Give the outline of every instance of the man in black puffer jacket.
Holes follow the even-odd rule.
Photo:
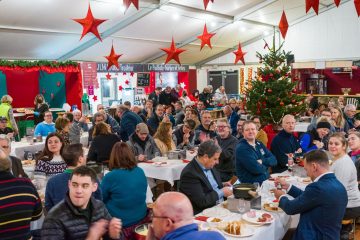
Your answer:
[[[41,240],[65,240],[100,239],[101,237],[104,239],[121,239],[120,235],[121,231],[121,220],[114,218],[112,218],[103,203],[91,197],[92,192],[96,191],[97,187],[96,178],[96,173],[91,169],[85,166],[82,166],[75,169],[69,181],[69,192],[65,199],[55,206],[51,210],[46,217],[41,230]]]

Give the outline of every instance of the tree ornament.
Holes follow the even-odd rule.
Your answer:
[[[334,0],[335,5],[338,7],[339,7],[341,0]]]
[[[268,93],[272,93],[272,89],[268,89],[267,91]]]
[[[132,3],[138,11],[139,9],[139,0],[123,0],[123,4],[125,8],[125,12],[126,12],[128,8],[129,8]]]
[[[308,12],[312,7],[313,9],[318,16],[319,4],[319,0],[306,0],[306,13],[308,13]]]
[[[86,17],[82,19],[72,19],[75,21],[79,23],[83,26],[83,31],[80,40],[88,33],[90,32],[94,34],[101,42],[102,40],[98,31],[97,27],[104,22],[108,20],[106,19],[97,19],[93,17],[91,9],[90,4],[89,5],[88,11]]]
[[[284,102],[281,101],[280,104],[280,106],[284,106]]]
[[[285,39],[288,29],[289,26],[286,15],[284,9],[283,11],[280,22],[279,23],[279,29],[283,38]]]
[[[235,55],[236,56],[235,63],[236,65],[241,59],[241,61],[243,64],[244,66],[245,64],[244,56],[248,53],[246,52],[242,52],[241,45],[240,43],[239,43],[237,51],[233,52]]]
[[[203,0],[205,10],[206,10],[208,5],[210,1],[211,1],[213,4],[214,0]]]
[[[174,38],[172,38],[172,42],[171,43],[170,48],[161,48],[161,50],[167,53],[167,57],[165,61],[165,65],[166,64],[171,60],[173,59],[174,60],[179,64],[181,65],[179,57],[179,53],[180,54],[185,51],[187,51],[184,49],[176,48],[174,41]]]
[[[360,16],[360,0],[354,0],[354,4],[358,15],[359,18]]]
[[[111,80],[111,74],[109,72],[105,75],[107,80]]]
[[[119,66],[118,59],[124,54],[120,54],[118,55],[115,53],[113,45],[112,46],[111,51],[109,55],[104,57],[108,60],[108,64],[107,69],[108,71],[112,65],[116,66],[119,70]]]
[[[207,25],[205,23],[204,28],[202,35],[197,36],[197,38],[201,40],[201,49],[199,50],[202,50],[205,45],[208,45],[212,50],[211,42],[211,38],[216,34],[214,33],[208,33],[207,29]]]

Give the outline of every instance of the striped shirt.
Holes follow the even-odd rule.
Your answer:
[[[36,220],[40,218],[42,214],[42,205],[38,194],[34,186],[28,178],[15,178],[10,172],[0,172],[0,240],[21,240],[30,239],[30,221]]]

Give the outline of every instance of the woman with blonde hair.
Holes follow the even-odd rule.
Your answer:
[[[332,124],[335,128],[335,131],[338,132],[343,132],[347,133],[349,129],[349,126],[344,117],[343,114],[342,110],[338,107],[334,107],[332,108],[331,109],[331,114]]]
[[[168,153],[168,152],[176,149],[176,146],[172,138],[172,128],[171,123],[167,122],[161,122],[154,136],[154,140],[162,155],[164,155]]]
[[[18,134],[18,128],[13,114],[13,110],[11,105],[13,101],[13,98],[9,95],[5,95],[1,97],[0,112],[0,117],[5,117],[7,120],[7,127],[11,128],[14,132],[16,134]]]

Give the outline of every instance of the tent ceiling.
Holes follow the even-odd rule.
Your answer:
[[[124,15],[121,0],[0,0],[0,58],[13,59],[46,59],[63,60],[67,59],[87,61],[105,61],[104,56],[109,54],[112,42],[117,53],[125,54],[120,58],[120,62],[153,62],[160,63],[164,62],[165,57],[159,48],[169,47],[172,35],[178,45],[187,50],[179,56],[183,64],[197,64],[229,50],[239,43],[249,42],[253,39],[260,38],[264,33],[272,31],[272,27],[277,25],[284,8],[290,23],[306,16],[305,9],[305,1],[293,0],[215,0],[213,4],[209,3],[208,11],[204,11],[203,0],[140,0],[140,10],[138,12],[132,5]],[[85,17],[89,2],[91,6],[94,17],[109,20],[99,26],[99,30],[103,35],[103,42],[99,42],[90,34],[79,41],[83,27],[70,19]],[[204,23],[207,23],[209,31],[215,30],[216,34],[212,39],[213,50],[206,47],[200,52],[200,41],[195,37],[202,34]],[[321,8],[326,8],[333,5],[333,0],[321,0]]]

